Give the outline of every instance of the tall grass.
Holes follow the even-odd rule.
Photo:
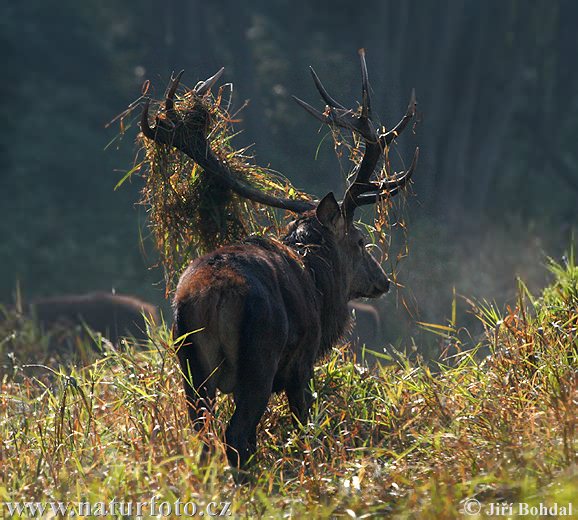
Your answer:
[[[472,308],[486,330],[475,349],[465,351],[454,326],[440,329],[443,343],[459,352],[435,368],[411,362],[401,352],[378,368],[366,369],[354,364],[344,349],[336,351],[316,369],[314,387],[317,395],[308,424],[294,430],[284,398],[275,396],[259,428],[259,449],[246,484],[237,486],[227,466],[222,443],[224,424],[233,409],[228,397],[220,398],[213,420],[197,435],[188,423],[176,360],[166,326],[153,331],[147,347],[121,352],[104,344],[104,354],[85,366],[37,367],[30,375],[16,352],[3,376],[0,397],[0,502],[57,500],[70,501],[150,500],[153,495],[168,501],[193,501],[199,503],[230,501],[234,516],[306,518],[392,516],[403,518],[459,518],[465,499],[476,498],[482,505],[499,502],[568,503],[578,497],[577,444],[578,267],[572,254],[562,264],[550,263],[556,281],[536,299],[520,284],[517,306],[501,310],[484,303]],[[203,442],[210,446],[208,457],[203,450]],[[14,336],[0,348],[14,343]]]

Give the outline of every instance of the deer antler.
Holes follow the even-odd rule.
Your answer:
[[[293,96],[296,102],[316,118],[326,124],[346,129],[358,134],[363,138],[365,145],[364,153],[353,180],[347,189],[341,204],[343,214],[352,219],[356,207],[367,204],[372,204],[383,198],[392,197],[404,187],[411,177],[415,169],[419,155],[419,148],[416,149],[410,168],[385,181],[378,183],[370,180],[376,167],[390,143],[396,139],[416,113],[416,99],[413,90],[406,113],[396,126],[390,131],[379,134],[373,125],[367,68],[364,49],[360,49],[359,53],[361,62],[362,82],[362,96],[361,111],[356,111],[346,108],[329,95],[314,70],[310,68],[314,83],[326,105],[325,111],[322,113],[297,97]]]
[[[144,136],[158,143],[174,147],[184,153],[199,165],[208,174],[214,175],[223,185],[243,197],[258,203],[299,213],[315,208],[313,202],[273,196],[241,181],[235,171],[213,151],[207,138],[207,132],[209,128],[210,115],[206,107],[201,103],[196,103],[189,111],[180,111],[175,108],[174,98],[183,72],[182,70],[176,77],[172,78],[165,98],[164,109],[165,117],[156,116],[154,129],[149,123],[149,116],[150,98],[146,99],[140,122],[141,130]],[[225,68],[221,68],[217,73],[203,82],[199,82],[192,92],[194,96],[201,98],[206,95],[222,75]]]

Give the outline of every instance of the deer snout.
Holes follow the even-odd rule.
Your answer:
[[[382,284],[380,288],[382,293],[384,294],[388,292],[390,288],[390,283],[391,283],[388,277],[386,275],[383,279]]]
[[[385,294],[389,291],[390,285],[390,281],[388,277],[384,274],[374,285],[375,296],[379,296]]]
[[[377,298],[389,291],[390,285],[390,280],[381,265],[376,260],[369,256],[369,260],[366,273],[370,275],[364,280],[366,281],[365,288],[365,297],[373,298]]]

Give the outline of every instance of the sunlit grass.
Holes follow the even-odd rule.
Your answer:
[[[354,364],[341,349],[317,367],[314,385],[317,397],[308,423],[294,430],[284,398],[274,397],[259,429],[259,450],[245,485],[236,485],[227,467],[222,442],[224,423],[233,409],[228,397],[220,400],[213,420],[201,434],[195,434],[188,423],[178,368],[166,326],[153,331],[147,347],[120,352],[105,344],[104,353],[86,366],[25,369],[22,354],[30,356],[36,341],[44,341],[26,325],[13,333],[29,343],[28,350],[16,352],[5,366],[0,397],[0,501],[71,501],[148,500],[155,495],[166,501],[231,502],[234,515],[284,517],[352,517],[366,515],[429,518],[457,518],[466,498],[477,498],[483,505],[495,502],[566,503],[578,496],[576,413],[578,399],[576,361],[578,345],[578,271],[571,254],[564,264],[550,264],[557,280],[536,299],[520,284],[518,306],[501,310],[485,303],[474,308],[487,331],[474,350],[464,351],[452,327],[442,331],[444,344],[456,343],[458,354],[441,365],[428,367],[413,363],[401,353],[382,368],[366,369]],[[18,338],[3,342],[3,357]],[[203,441],[210,445],[210,457],[203,456]],[[490,351],[485,359],[475,351]]]

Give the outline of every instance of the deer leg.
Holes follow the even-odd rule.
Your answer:
[[[280,317],[283,310],[276,307],[269,299],[257,292],[246,299],[245,304],[247,310],[240,335],[237,380],[233,393],[236,407],[226,432],[227,454],[230,466],[243,468],[256,450],[256,429],[265,411],[272,392],[273,383],[277,369],[279,345],[286,343],[287,325]]]
[[[209,380],[209,376],[203,368],[200,362],[194,354],[195,345],[191,344],[187,344],[180,348],[178,352],[178,356],[183,376],[183,380],[189,416],[195,430],[200,432],[204,425],[207,413],[211,413],[215,397],[216,391],[214,384]]]
[[[295,426],[298,427],[299,423],[304,425],[307,420],[309,412],[313,399],[313,394],[311,390],[310,383],[312,376],[312,369],[300,376],[296,378],[293,383],[286,389],[286,393]]]
[[[271,392],[270,388],[263,386],[256,388],[252,388],[241,384],[234,394],[236,408],[226,432],[227,454],[230,466],[243,468],[256,450],[256,428],[267,406]]]

